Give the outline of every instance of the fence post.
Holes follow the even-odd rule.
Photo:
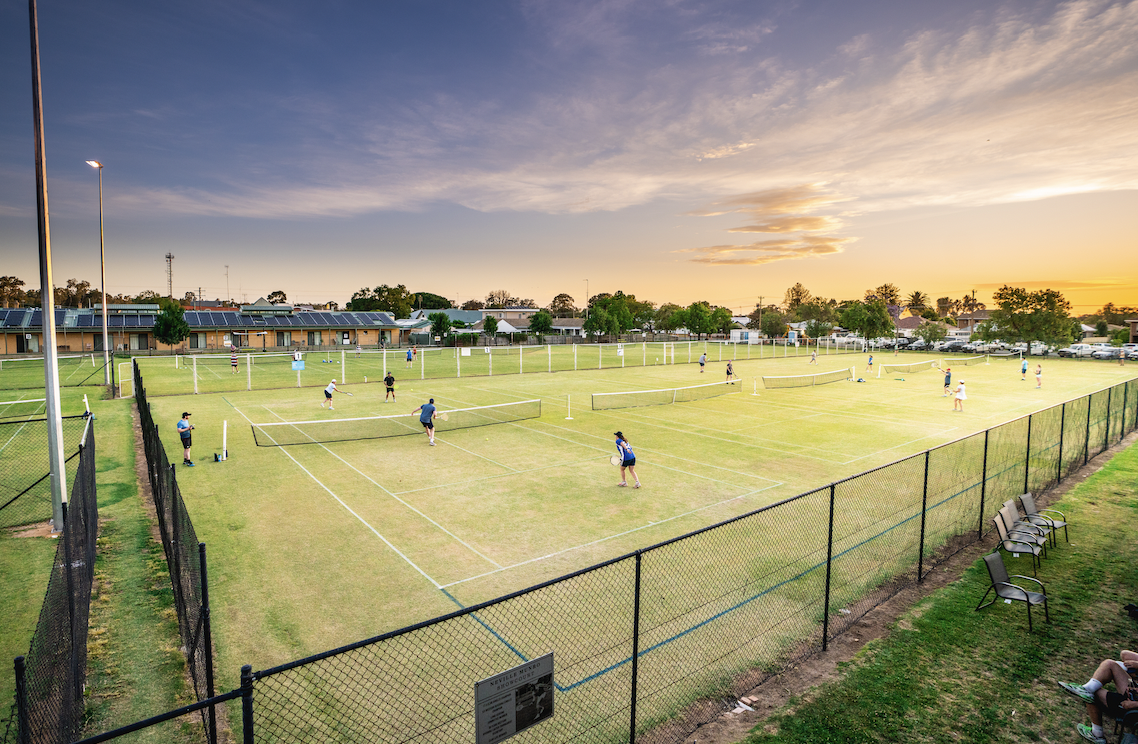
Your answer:
[[[641,552],[637,551],[635,555],[635,575],[633,631],[632,638],[633,642],[632,655],[631,680],[630,721],[629,744],[635,744],[637,717],[637,695],[639,640],[640,607],[641,587]]]
[[[823,642],[822,649],[824,653],[828,648],[828,632],[830,609],[831,583],[831,577],[833,546],[833,534],[835,503],[835,494],[836,488],[835,484],[830,485],[828,538],[824,605],[823,628]]]
[[[1089,462],[1089,438],[1091,414],[1093,394],[1087,396],[1086,428],[1085,429],[1084,456],[1084,466]]]
[[[240,685],[242,701],[242,716],[243,744],[254,744],[253,707],[253,678],[251,665],[246,664],[241,669]]]
[[[1058,450],[1058,459],[1056,479],[1057,484],[1062,481],[1063,471],[1063,447],[1065,436],[1065,423],[1066,401],[1061,406],[1061,423]]]
[[[978,540],[983,538],[984,516],[984,506],[986,494],[987,469],[988,459],[990,429],[985,430],[983,462],[982,467],[981,493],[980,500],[978,526]]]
[[[213,667],[211,625],[211,619],[208,586],[206,551],[206,545],[203,541],[198,543],[201,589],[201,614],[203,622],[203,635],[202,642],[204,646],[206,681],[207,688],[206,693],[208,698],[214,697],[215,693]],[[208,736],[210,744],[216,744],[217,740],[216,729],[216,711],[214,706],[209,707],[209,727]]]
[[[1029,414],[1026,442],[1025,467],[1025,475],[1023,493],[1030,493],[1029,485],[1030,469],[1031,445],[1032,421],[1033,417]]]
[[[30,723],[27,699],[25,656],[16,656],[14,661],[16,692],[17,740],[17,744],[30,744]]]
[[[1122,384],[1123,392],[1123,400],[1121,410],[1122,420],[1120,430],[1120,441],[1125,437],[1127,432],[1126,427],[1126,416],[1128,401],[1128,397],[1129,383],[1125,382]]]
[[[918,582],[923,581],[923,569],[924,543],[926,527],[927,494],[930,450],[926,450],[925,454],[924,477],[923,481],[922,504],[920,536],[918,572]]]
[[[1107,394],[1108,398],[1107,402],[1106,411],[1103,446],[1101,451],[1105,451],[1110,446],[1110,419],[1112,400],[1112,392],[1113,388],[1107,388]]]

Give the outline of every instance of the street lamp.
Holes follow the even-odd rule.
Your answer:
[[[87,160],[87,164],[99,171],[99,212],[100,234],[100,267],[101,271],[102,317],[105,385],[111,385],[111,372],[109,354],[107,308],[107,296],[105,288],[105,263],[104,240],[103,213],[102,174],[103,164],[94,160]]]

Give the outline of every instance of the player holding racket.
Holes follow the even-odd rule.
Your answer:
[[[428,403],[422,405],[416,409],[412,413],[420,413],[420,421],[423,426],[428,437],[430,446],[436,446],[434,439],[434,425],[433,421],[436,415],[436,408],[432,397]]]
[[[613,434],[616,436],[616,446],[621,459],[621,475],[622,481],[616,485],[623,487],[627,486],[625,474],[626,470],[632,474],[635,482],[634,488],[640,488],[641,484],[635,471],[636,458],[633,451],[622,432],[618,431]]]
[[[333,379],[329,385],[324,389],[325,399],[321,404],[321,407],[324,408],[326,402],[328,405],[328,410],[334,410],[332,403],[332,394],[335,392],[339,392],[351,396],[352,394],[337,388],[335,379]]]
[[[389,398],[393,401],[395,401],[395,379],[392,373],[389,371],[383,381],[386,387],[385,403]]]

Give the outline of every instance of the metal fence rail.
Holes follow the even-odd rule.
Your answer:
[[[84,709],[83,689],[85,681],[88,619],[96,553],[98,522],[95,472],[95,441],[93,419],[88,418],[78,453],[78,462],[69,499],[64,506],[64,522],[40,615],[27,654],[15,659],[16,699],[9,725],[4,733],[4,741],[22,744],[64,744],[73,740],[82,728]]]
[[[1121,439],[1138,425],[1138,380],[1131,380],[697,531],[455,613],[260,672],[243,667],[241,688],[198,704],[203,710],[240,696],[244,741],[439,742],[474,741],[473,686],[476,681],[552,651],[555,655],[555,718],[523,733],[521,742],[667,742],[677,744],[756,684],[820,650],[881,602],[917,581],[963,547],[984,537],[1002,501],[1048,486]]]

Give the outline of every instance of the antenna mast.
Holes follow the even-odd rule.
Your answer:
[[[172,299],[172,262],[175,257],[172,253],[166,253],[165,257],[167,265],[168,294],[168,298]]]

